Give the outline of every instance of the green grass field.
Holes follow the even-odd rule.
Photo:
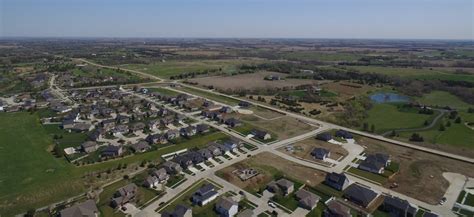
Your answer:
[[[138,164],[144,160],[159,161],[161,155],[187,148],[206,146],[208,142],[228,138],[225,134],[218,132],[195,138],[176,145],[168,146],[157,150],[120,159],[86,166],[76,167],[68,163],[62,158],[56,158],[47,150],[52,144],[52,138],[40,124],[37,115],[22,112],[20,113],[0,113],[0,122],[4,124],[0,125],[0,162],[2,166],[0,170],[0,215],[5,216],[11,216],[25,211],[31,208],[37,208],[75,196],[85,191],[87,185],[92,184],[82,177],[91,172],[116,168],[118,164]]]
[[[464,110],[465,110],[470,107],[474,107],[474,105],[471,105],[463,101],[459,98],[456,96],[444,91],[433,91],[432,93],[426,94],[422,97],[416,99],[417,102],[424,104],[434,106],[449,106],[453,108]]]
[[[293,52],[282,53],[281,57],[286,58],[293,60],[300,60],[309,61],[313,60],[326,61],[354,61],[359,59],[364,56],[363,55],[350,53],[344,53],[340,52],[334,53],[323,52],[313,51],[297,51]]]
[[[210,60],[188,61],[182,61],[172,60],[164,62],[157,62],[149,65],[139,64],[127,65],[123,65],[120,67],[131,69],[140,70],[140,71],[164,78],[169,78],[172,76],[178,75],[182,73],[193,72],[201,72],[205,70],[217,70],[221,69],[223,71],[221,72],[230,73],[237,71],[237,66],[246,63],[250,63],[254,61],[239,60],[235,59],[236,60]]]
[[[447,80],[464,81],[468,81],[474,83],[474,76],[470,75],[462,74],[455,74],[448,71],[444,71],[436,69],[431,70],[428,68],[419,69],[411,68],[393,67],[371,66],[352,66],[350,67],[358,70],[362,72],[367,72],[376,73],[394,76],[399,76],[413,79],[430,80]]]
[[[370,126],[374,123],[376,133],[382,133],[394,129],[423,127],[424,121],[432,119],[434,115],[419,114],[415,111],[402,111],[398,109],[396,104],[390,104],[375,104],[372,109],[368,110],[368,118],[363,122],[367,122]]]

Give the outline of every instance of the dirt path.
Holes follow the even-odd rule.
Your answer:
[[[386,136],[390,134],[393,131],[397,132],[416,131],[420,131],[427,130],[433,128],[442,117],[448,112],[447,110],[437,109],[432,109],[440,112],[433,120],[429,125],[419,128],[407,128],[395,129],[385,132],[380,135],[385,136]]]

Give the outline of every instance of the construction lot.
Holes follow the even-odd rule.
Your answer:
[[[398,187],[391,189],[406,195],[431,204],[437,204],[443,196],[449,186],[449,182],[441,175],[445,172],[459,173],[470,177],[474,177],[474,165],[460,161],[447,158],[403,147],[380,141],[363,137],[358,137],[357,142],[365,147],[367,153],[385,153],[389,154],[393,161],[400,163],[400,172],[386,183],[383,185],[388,188],[394,183],[398,183]]]
[[[310,168],[304,166],[287,160],[268,152],[264,152],[220,170],[216,173],[217,175],[239,187],[253,194],[262,192],[270,181],[275,180],[281,177],[286,177],[290,179],[299,181],[313,187],[324,181],[326,173],[321,171]],[[241,169],[248,169],[251,168],[256,170],[260,173],[258,175],[243,182],[237,175],[233,174],[233,171]]]
[[[312,138],[308,138],[308,139],[297,142],[289,146],[282,147],[277,150],[295,157],[307,160],[316,162],[323,163],[324,161],[316,159],[310,153],[316,148],[323,148],[329,150],[330,154],[329,158],[338,161],[342,160],[346,156],[348,155],[348,151],[340,145],[333,144]]]

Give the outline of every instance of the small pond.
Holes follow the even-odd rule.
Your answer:
[[[383,103],[402,102],[407,102],[409,101],[409,97],[395,93],[390,93],[381,92],[373,94],[370,97],[371,100],[377,103]]]

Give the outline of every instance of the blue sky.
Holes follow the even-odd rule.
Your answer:
[[[277,38],[367,38],[422,39],[474,39],[474,0],[0,0],[0,36],[83,37],[254,37]]]

